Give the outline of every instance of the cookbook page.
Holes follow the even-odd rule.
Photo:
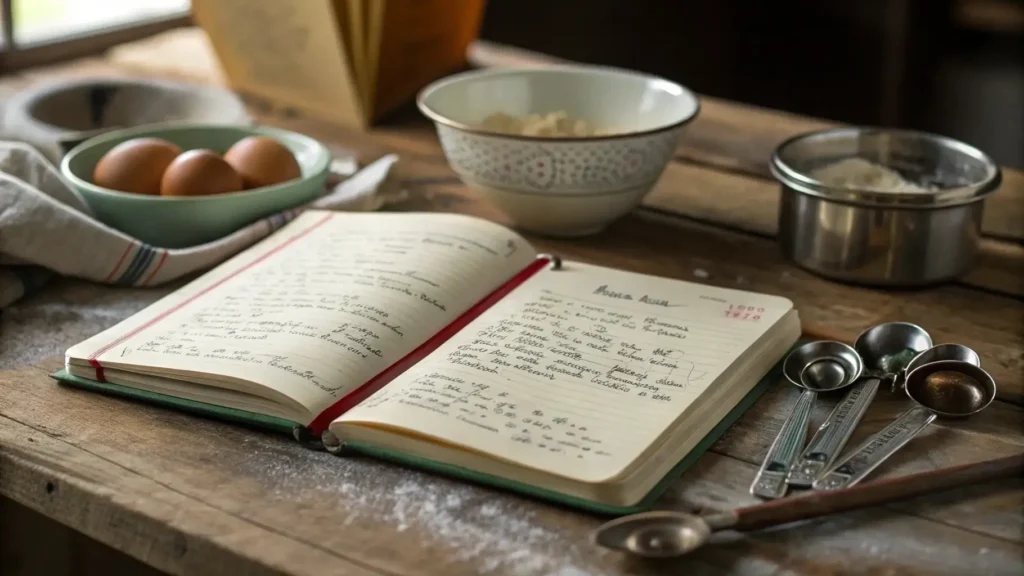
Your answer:
[[[308,212],[266,241],[231,260],[196,281],[126,321],[68,350],[69,361],[82,363],[92,359],[107,367],[140,370],[150,373],[190,373],[223,386],[253,393],[252,384],[274,391],[317,414],[425,341],[533,261],[537,255],[520,237],[505,228],[480,219],[447,214],[367,214]]]
[[[742,353],[792,309],[792,302],[780,297],[712,287],[574,263],[559,271],[541,271],[413,368],[335,421],[330,428],[343,439],[348,425],[406,429],[533,468],[588,481],[606,480],[618,474],[701,396],[715,394],[715,381]]]

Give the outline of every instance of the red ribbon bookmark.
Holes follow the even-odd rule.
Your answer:
[[[414,365],[422,360],[508,294],[552,262],[543,256],[532,263],[500,287],[481,300],[424,343],[325,410],[310,423],[309,430],[318,437],[334,419],[355,406]]]

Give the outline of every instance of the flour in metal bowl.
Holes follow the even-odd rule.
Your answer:
[[[885,166],[860,158],[847,158],[827,165],[811,172],[811,176],[823,184],[830,186],[844,188],[881,190],[895,192],[932,192],[939,189],[934,185],[922,186],[906,179],[898,172]]]

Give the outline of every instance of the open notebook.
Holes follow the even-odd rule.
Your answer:
[[[490,221],[459,215],[431,213],[335,213],[310,210],[273,235],[135,315],[66,351],[66,368],[54,377],[65,383],[156,402],[186,410],[321,439],[344,454],[355,451],[598,510],[617,512],[647,507],[668,479],[691,463],[762,391],[772,370],[800,335],[797,312],[785,298],[660,278],[541,256],[519,235]]]

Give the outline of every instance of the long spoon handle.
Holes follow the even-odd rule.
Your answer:
[[[833,491],[812,492],[805,496],[783,499],[739,509],[732,511],[737,521],[730,528],[737,530],[752,530],[905,499],[926,494],[997,479],[1024,476],[1024,453],[1009,457],[888,479],[877,480],[852,487]]]
[[[790,470],[787,479],[788,485],[796,487],[810,487],[823,471],[827,469],[839,455],[856,427],[867,411],[880,386],[880,378],[869,377],[853,385],[842,400],[820,426],[803,452]]]
[[[938,416],[932,410],[919,406],[915,406],[904,413],[885,428],[867,439],[850,454],[835,464],[811,485],[816,490],[833,490],[850,487],[860,482],[882,463],[926,428]]]
[[[817,395],[815,391],[804,389],[770,448],[750,488],[750,493],[755,496],[768,499],[780,498],[785,496],[787,485],[785,480],[789,470],[805,442],[811,410]]]

